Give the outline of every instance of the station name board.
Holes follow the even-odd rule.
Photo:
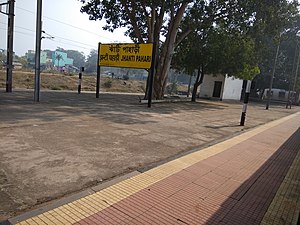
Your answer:
[[[99,60],[98,64],[99,66],[118,67],[133,68],[137,68],[150,69],[151,67],[152,59],[153,43],[148,43],[146,44],[101,44],[98,55]]]

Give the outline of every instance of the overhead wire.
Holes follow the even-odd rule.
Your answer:
[[[80,27],[75,26],[71,24],[60,21],[47,16],[42,16],[45,18],[52,21],[68,26],[90,34],[94,35],[98,37],[105,38],[105,39],[113,41],[113,39],[109,38],[106,37],[90,31],[82,28]],[[24,11],[34,14],[35,14],[35,12],[19,7],[15,7],[17,8]]]
[[[65,44],[71,46],[78,47],[78,48],[90,50],[90,48],[85,48],[88,47],[94,48],[96,46],[88,45],[88,44],[77,41],[63,37],[62,37],[55,35],[51,35],[47,33],[47,35],[53,37],[75,43],[79,44],[81,45],[78,45],[66,42],[59,40],[54,40],[51,38],[48,39],[54,42]],[[93,35],[98,37],[107,39],[113,41],[112,39],[108,38],[98,34],[82,28],[80,27],[75,26],[71,24],[69,24],[47,16],[42,16],[46,19],[51,20],[57,23],[64,24],[62,25],[68,26]],[[35,15],[35,12],[34,12],[30,10],[26,9],[16,6],[16,8],[27,12],[32,14]],[[34,37],[34,35],[27,33],[19,31],[14,31],[17,33],[22,34],[28,36]],[[25,30],[32,32],[36,32],[35,31],[24,27],[16,26],[14,27]],[[5,24],[7,23],[0,22],[1,24]],[[7,32],[7,29],[0,28],[3,30],[6,30]],[[82,45],[86,46],[87,47],[79,46]]]
[[[13,32],[25,35],[33,37],[32,36],[34,35],[27,33],[26,33],[19,31],[15,31]],[[0,27],[1,30],[3,30],[7,31],[7,28],[2,28]]]
[[[90,50],[90,48],[85,48],[88,47],[95,48],[95,46],[90,45],[80,42],[69,39],[62,37],[54,35],[49,34],[45,32],[42,33],[46,34],[48,37],[52,37],[51,38],[50,40],[55,42],[65,44],[76,47],[81,47],[79,48]],[[70,43],[65,42],[58,40],[53,40],[53,36],[55,38],[61,39],[72,42],[82,45],[87,46],[85,47],[81,46]],[[34,33],[35,31],[30,29],[18,26],[14,26],[17,28],[26,30]],[[23,34],[34,37],[35,36],[31,34],[18,31],[14,31],[17,33]],[[0,22],[0,24],[5,24],[7,23]],[[4,30],[8,30],[6,29],[1,29]]]

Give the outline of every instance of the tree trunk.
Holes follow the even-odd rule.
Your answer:
[[[196,102],[196,98],[197,92],[198,87],[203,83],[204,75],[204,67],[205,66],[201,65],[201,69],[199,66],[198,71],[196,81],[195,81],[193,90],[192,94],[192,98],[191,100],[192,102]]]
[[[149,85],[151,77],[151,71],[149,70],[147,78],[146,87],[145,91],[144,100],[147,100],[148,99],[149,91]]]
[[[189,97],[190,93],[191,82],[192,80],[192,75],[190,75],[189,83],[188,86],[187,97]]]
[[[167,37],[166,35],[166,40],[164,43],[161,53],[159,55],[159,48],[156,49],[156,55],[157,57],[155,65],[155,69],[153,91],[153,98],[156,99],[163,99],[165,90],[167,83],[168,74],[171,66],[171,63],[175,45],[176,37],[178,32],[179,26],[181,22],[186,8],[188,4],[187,2],[184,2],[178,10],[176,15],[170,22]],[[146,93],[148,93],[148,90],[146,90]],[[157,41],[157,45],[159,44]],[[159,30],[158,33],[160,32]]]

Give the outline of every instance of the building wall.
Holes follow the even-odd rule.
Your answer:
[[[63,67],[67,65],[73,65],[73,59],[71,59],[67,57],[67,53],[62,52],[58,51],[54,51],[52,55],[52,57],[53,65],[56,66]],[[63,57],[58,61],[56,57],[57,55],[61,55]]]
[[[35,51],[33,50],[28,50],[28,52],[26,54],[28,63],[32,65],[36,64],[35,63]],[[46,64],[47,56],[47,52],[43,51],[41,51],[40,56],[40,63],[41,65],[45,65]]]
[[[241,95],[242,91],[243,80],[237,79],[233,77],[230,77],[226,76],[223,91],[223,95],[222,99],[239,100],[240,100]]]
[[[40,64],[42,65],[46,64],[47,57],[47,53],[43,51],[41,51],[40,58]]]
[[[214,75],[205,75],[204,78],[203,82],[200,86],[200,90],[199,94],[200,98],[212,98],[213,96],[214,88],[216,80],[217,81],[222,82],[222,87],[221,92],[220,99],[236,100],[240,100],[242,90],[243,80],[237,79],[230,77],[222,75],[212,76]]]
[[[211,98],[213,95],[215,81],[221,81],[224,86],[224,82],[225,78],[224,75],[212,76],[214,75],[205,75],[203,81],[203,82],[200,86],[200,90],[199,94],[200,98]],[[221,97],[222,95],[222,90],[221,92]]]
[[[277,89],[275,88],[271,90],[272,96],[271,94],[271,99],[274,100],[282,101],[286,101],[288,100],[289,92],[289,91],[282,89]],[[269,98],[268,97],[268,95],[269,89],[265,89],[263,97],[265,99]]]

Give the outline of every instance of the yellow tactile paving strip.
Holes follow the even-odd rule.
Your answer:
[[[157,167],[138,175],[123,181],[98,192],[59,207],[39,215],[18,223],[18,225],[33,225],[37,224],[41,225],[45,224],[63,225],[73,224],[106,208],[146,188],[151,185],[172,175],[198,162],[224,151],[229,148],[262,132],[266,130],[282,123],[300,114],[300,112],[269,123],[217,144],[202,150],[187,155]]]

